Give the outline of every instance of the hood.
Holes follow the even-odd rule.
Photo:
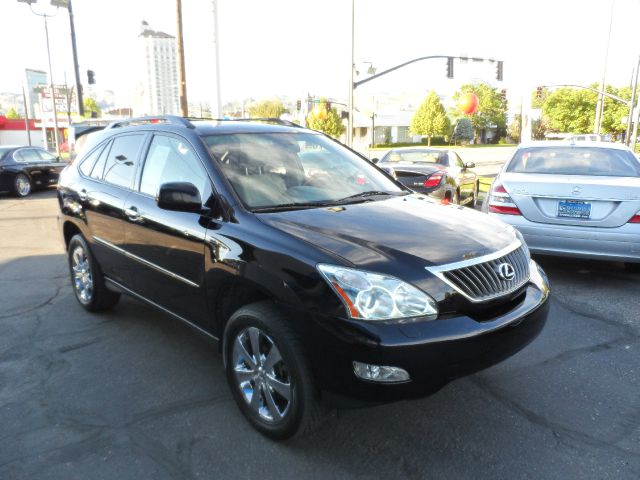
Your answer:
[[[516,240],[511,227],[482,213],[463,207],[451,205],[442,205],[419,195],[409,195],[382,200],[343,206],[260,214],[256,215],[262,222],[305,241],[347,261],[358,268],[389,272],[403,268],[407,261],[413,266],[430,266],[465,260],[492,253],[508,246]]]

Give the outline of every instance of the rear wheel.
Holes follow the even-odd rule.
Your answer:
[[[474,209],[476,209],[477,205],[479,190],[479,186],[478,182],[476,182],[472,200],[470,203],[470,207]]]
[[[324,410],[319,402],[310,367],[297,337],[287,324],[282,315],[270,302],[259,302],[241,308],[233,314],[225,329],[224,340],[224,352],[227,381],[239,408],[252,425],[263,434],[273,439],[284,440],[313,429],[324,417]]]
[[[14,184],[13,186],[14,194],[19,197],[24,197],[28,196],[32,189],[32,185],[30,179],[26,175],[22,174],[18,174],[14,179]]]
[[[81,235],[74,235],[69,243],[68,254],[68,259],[72,285],[77,301],[87,310],[93,312],[108,310],[118,303],[120,294],[107,289],[104,282],[104,278],[98,264],[93,257],[87,243]]]
[[[461,204],[460,203],[460,197],[458,189],[457,191],[456,189],[453,195],[453,198],[451,199],[451,203],[457,205]]]

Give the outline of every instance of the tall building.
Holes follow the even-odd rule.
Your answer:
[[[142,21],[141,32],[139,36],[139,46],[140,70],[138,74],[140,78],[140,82],[134,107],[135,115],[179,114],[179,101],[176,38],[166,33],[150,29],[148,22]]]

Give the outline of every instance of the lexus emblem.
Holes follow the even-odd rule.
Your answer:
[[[572,194],[575,196],[577,196],[581,194],[581,188],[579,186],[575,186],[572,191]]]
[[[498,276],[502,279],[508,281],[512,280],[515,276],[515,270],[513,266],[509,263],[502,263],[498,265],[497,270]]]

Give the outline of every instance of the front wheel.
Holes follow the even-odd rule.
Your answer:
[[[271,302],[259,302],[241,308],[233,314],[226,326],[224,337],[224,353],[227,381],[238,406],[250,423],[261,433],[275,440],[284,440],[313,429],[323,418],[323,409],[318,400],[311,370],[301,345],[279,310]]]
[[[68,252],[68,259],[72,285],[77,301],[87,310],[93,312],[108,310],[118,303],[120,294],[107,289],[104,282],[104,278],[98,264],[93,257],[87,243],[81,235],[74,235],[69,243]]]
[[[28,196],[32,189],[31,179],[24,174],[17,174],[14,180],[14,184],[13,188],[15,195],[22,198]]]

